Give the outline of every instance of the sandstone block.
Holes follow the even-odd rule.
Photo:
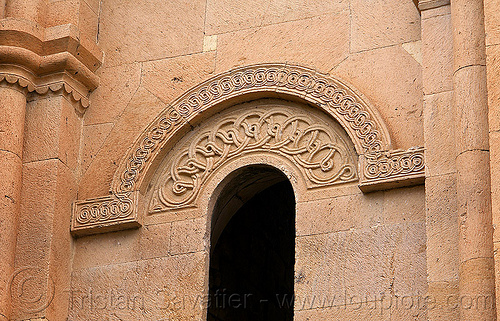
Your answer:
[[[487,58],[487,83],[488,95],[489,117],[489,123],[490,131],[495,131],[500,130],[500,86],[497,80],[500,75],[500,45],[494,45],[486,48]]]
[[[331,74],[345,80],[368,97],[369,101],[375,105],[388,126],[391,136],[393,148],[407,149],[413,146],[420,146],[423,139],[422,112],[423,108],[421,67],[417,61],[398,45],[359,53],[351,55],[334,69]]]
[[[141,82],[145,88],[157,96],[165,103],[170,103],[175,99],[183,94],[187,90],[212,76],[215,68],[215,52],[204,53],[146,62],[142,64],[142,77]]]
[[[130,101],[140,85],[141,71],[140,64],[136,63],[132,63],[109,68],[100,68],[97,73],[100,78],[101,83],[106,84],[105,86],[100,86],[91,93],[90,100],[92,107],[87,110],[84,116],[85,125],[98,124],[102,123],[115,122]]]
[[[458,278],[458,268],[459,256],[457,245],[459,237],[459,218],[457,210],[456,189],[456,181],[455,174],[449,174],[440,176],[426,178],[426,208],[427,268],[428,278],[429,282],[455,282]]]
[[[219,34],[245,29],[256,28],[272,24],[280,23],[308,18],[341,11],[348,9],[348,1],[342,0],[337,0],[324,2],[320,2],[312,0],[302,1],[271,0],[271,1],[260,0],[252,2],[236,2],[228,0],[212,0],[207,2],[206,32],[208,35]]]
[[[453,86],[452,78],[453,74],[453,50],[451,16],[449,13],[424,19],[424,12],[422,18],[422,52],[424,64],[423,65],[423,79],[424,93],[427,95],[452,90]]]
[[[424,128],[425,150],[426,177],[448,174],[456,171],[455,161],[456,149],[454,137],[455,128],[450,120],[454,118],[454,111],[452,103],[452,92],[444,92],[431,95],[426,95],[424,99]],[[442,133],[448,133],[444,136]]]
[[[324,72],[328,72],[333,67],[346,58],[349,52],[349,30],[348,15],[345,10],[334,14],[329,14],[308,19],[267,26],[256,29],[250,29],[218,35],[216,73],[221,72],[239,66],[265,62],[285,62],[296,63],[314,68]],[[310,50],[310,48],[317,48],[317,50]]]
[[[105,54],[105,66],[115,66],[125,63],[151,60],[190,54],[202,51],[204,33],[203,32],[205,13],[205,1],[197,0],[193,1],[183,0],[171,2],[167,6],[162,0],[148,1],[144,0],[132,2],[114,1],[102,2],[101,13],[99,42]]]
[[[382,0],[373,1],[353,0],[350,5],[352,18],[351,35],[352,35],[350,48],[351,52],[358,52],[418,40],[420,39],[420,16],[418,11],[414,4],[410,1],[403,2],[395,0],[386,1]]]

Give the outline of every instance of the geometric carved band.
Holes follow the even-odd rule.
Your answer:
[[[424,149],[421,147],[415,147],[408,150],[400,150],[386,151],[366,154],[360,156],[360,166],[361,168],[359,188],[364,192],[368,192],[406,186],[422,184],[425,179]]]
[[[234,69],[210,79],[187,92],[172,103],[170,108],[165,110],[145,131],[138,139],[119,167],[114,179],[112,189],[113,193],[122,193],[137,190],[150,165],[164,144],[179,127],[190,121],[197,115],[217,104],[233,97],[251,93],[268,92],[290,95],[303,99],[334,117],[350,135],[359,154],[374,152],[390,148],[389,135],[381,124],[381,119],[371,107],[357,94],[347,86],[338,80],[304,67],[281,64],[262,64]]]
[[[137,205],[137,192],[132,193],[114,194],[108,196],[80,201],[73,203],[73,215],[71,225],[71,231],[73,235],[87,235],[131,228],[140,227],[141,225],[138,219],[136,207]]]

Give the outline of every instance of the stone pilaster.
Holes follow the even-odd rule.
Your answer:
[[[71,204],[76,198],[79,146],[83,112],[89,107],[89,93],[98,86],[99,80],[94,73],[102,61],[102,54],[88,30],[93,26],[88,17],[81,17],[85,11],[79,7],[84,1],[7,0],[0,3],[0,131],[0,152],[3,156],[0,185],[6,196],[2,198],[2,212],[0,216],[0,246],[2,257],[0,264],[0,320],[3,316],[11,320],[22,320],[36,318],[46,318],[52,320],[62,320],[66,318],[70,275],[72,239],[67,225],[61,222],[70,222]]]
[[[490,154],[489,146],[485,38],[483,0],[453,0],[451,6],[453,31],[454,67],[453,82],[454,86],[453,103],[455,112],[456,144],[457,188],[458,209],[460,218],[459,225],[459,292],[462,303],[460,310],[460,320],[496,320],[495,301],[495,289],[493,250],[493,234],[491,200]]]
[[[16,82],[16,79],[11,78],[0,81],[0,157],[1,161],[0,172],[0,232],[0,252],[2,256],[0,263],[0,320],[9,320],[11,309],[9,285],[14,271],[15,250],[18,224],[19,222],[21,198],[22,163],[22,152],[24,129],[24,123],[26,103],[26,90]]]
[[[419,5],[422,19],[422,37],[424,104],[424,141],[426,161],[426,215],[428,295],[437,302],[436,307],[427,311],[427,320],[459,320],[459,309],[455,307],[448,307],[448,298],[458,299],[458,214],[456,204],[456,181],[455,148],[452,100],[453,53],[451,15],[449,1],[421,1]]]

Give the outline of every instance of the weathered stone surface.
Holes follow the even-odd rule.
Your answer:
[[[348,16],[344,10],[333,14],[324,15],[308,19],[267,26],[257,29],[245,30],[218,35],[216,72],[222,72],[235,67],[252,64],[266,62],[296,63],[318,69],[326,72],[346,58],[349,52],[349,29]],[[318,50],[311,51],[312,46]]]
[[[496,131],[500,130],[500,86],[496,80],[500,75],[500,45],[491,46],[486,48],[487,56],[487,79],[488,99],[489,125],[490,131]]]
[[[207,222],[206,218],[199,218],[197,219],[189,220],[172,222],[170,250],[170,254],[174,255],[197,252],[208,250],[208,245]]]
[[[424,94],[428,95],[452,90],[453,86],[452,80],[453,68],[453,45],[451,41],[443,41],[443,38],[451,38],[451,32],[452,26],[451,21],[451,17],[448,6],[448,11],[435,16],[430,15],[426,10],[422,15],[422,54],[424,63],[423,66],[423,80]]]
[[[142,64],[142,69],[141,84],[149,91],[157,96],[165,103],[170,103],[176,98],[192,87],[212,76],[215,68],[215,60],[216,56],[215,52],[204,53],[152,61],[146,62]]]
[[[99,26],[98,15],[84,0],[80,0],[79,13],[79,24],[78,24],[80,32],[80,36],[85,37],[90,41],[97,42],[97,37]]]
[[[205,1],[175,1],[166,6],[163,1],[137,1],[133,2],[111,1],[102,2],[99,41],[106,55],[106,66],[115,66],[127,63],[152,60],[201,52],[203,43],[203,31],[205,12]]]
[[[392,0],[388,1],[380,0],[373,1],[353,0],[350,5],[351,13],[351,41],[350,48],[351,52],[358,52],[418,40],[420,39],[420,18],[418,10],[411,1],[404,1]]]
[[[372,227],[385,224],[395,224],[425,221],[424,204],[424,194],[422,185],[417,187],[397,189],[383,192],[364,194],[362,193],[318,200],[298,203],[296,221],[297,235],[309,235],[313,234],[337,232],[356,228],[367,227]]]
[[[244,29],[259,28],[263,26],[308,18],[337,12],[348,9],[349,2],[345,0],[337,0],[324,2],[310,1],[289,1],[279,0],[265,1],[261,0],[250,3],[244,2],[240,3],[228,0],[211,0],[207,2],[207,11],[205,31],[208,35],[225,33]]]
[[[67,24],[71,24],[75,26],[79,26],[79,15],[80,5],[83,0],[62,0],[60,1],[52,1],[50,6],[48,6],[47,13],[44,20],[47,27],[63,25]]]
[[[123,319],[146,320],[172,318],[178,320],[184,320],[201,319],[203,312],[203,301],[205,293],[203,289],[206,259],[206,254],[196,253],[166,258],[143,260],[121,264],[110,265],[75,271],[72,276],[72,287],[69,311],[70,318],[80,320],[102,319],[118,316]]]
[[[82,133],[82,143],[80,159],[80,173],[84,173],[88,168],[96,156],[99,152],[106,139],[111,131],[114,125],[113,123],[103,123],[99,124],[83,126]]]
[[[490,157],[491,179],[492,206],[492,222],[494,227],[494,231],[493,240],[496,242],[500,241],[500,231],[497,226],[500,226],[500,200],[497,196],[500,192],[500,132],[492,132],[489,137],[490,147]]]
[[[482,124],[488,124],[487,94],[486,71],[487,67],[476,65],[461,69],[454,73],[454,97],[455,105],[459,106],[455,112],[455,124],[461,124],[455,128],[457,153],[475,149],[488,150],[488,128]]]
[[[99,235],[91,235],[79,238],[75,240],[75,247],[78,248],[73,259],[73,270],[82,270],[97,266],[114,265],[141,259],[142,252],[138,241],[143,234],[147,234],[147,230],[143,232],[136,230],[129,230]]]
[[[25,125],[27,133],[25,136],[23,162],[30,162],[58,158],[72,170],[76,170],[78,163],[78,156],[82,122],[79,116],[75,111],[72,105],[62,96],[43,99],[33,101],[27,104]],[[36,133],[45,133],[42,135]]]
[[[426,95],[424,99],[424,128],[426,171],[426,177],[434,176],[452,173],[456,171],[455,158],[456,152],[455,139],[455,129],[450,119],[454,119],[454,112],[452,102],[452,92],[437,93],[439,94]],[[441,135],[444,131],[448,135]]]
[[[17,297],[13,305],[15,318],[24,319],[39,314],[56,319],[67,315],[68,294],[64,292],[70,285],[72,237],[67,229],[60,223],[70,219],[71,204],[76,198],[76,182],[70,169],[58,159],[47,160],[28,163],[23,166],[23,185],[20,222],[16,250],[16,262],[15,267],[21,280],[23,276],[33,277],[33,282],[42,282],[38,285],[27,284],[22,296]],[[28,251],[32,255],[24,255]]]
[[[458,233],[459,229],[459,216],[457,211],[456,194],[456,181],[455,174],[449,174],[440,176],[426,178],[426,227],[427,247],[426,251],[427,255],[427,266],[428,280],[431,282],[456,282],[458,279],[458,263],[459,261],[457,244],[459,237]]]
[[[101,81],[108,85],[98,87],[91,95],[90,100],[93,107],[85,113],[84,120],[86,125],[114,122],[118,120],[119,117],[136,92],[140,84],[141,74],[140,64],[135,63],[131,64],[124,64],[116,67],[106,68],[101,68],[98,73]]]
[[[133,96],[119,120],[115,125],[102,146],[100,153],[97,154],[94,160],[82,177],[79,193],[79,198],[83,199],[102,196],[108,194],[110,184],[118,163],[125,153],[128,147],[124,142],[128,140],[134,140],[146,124],[152,120],[166,105],[148,91],[141,87]]]
[[[393,148],[407,149],[413,146],[418,146],[423,140],[422,111],[422,88],[421,67],[410,55],[399,46],[393,46],[359,53],[351,55],[334,69],[330,73],[347,81],[366,95],[370,101],[376,105],[388,125],[392,140]]]
[[[2,95],[2,99],[0,102],[2,117],[0,117],[0,128],[2,129],[0,132],[0,150],[7,151],[14,153],[20,158],[22,158],[22,150],[24,135],[24,126],[26,98],[22,91],[15,90],[10,88],[4,88],[0,87],[0,95]]]
[[[500,27],[498,21],[500,21],[500,14],[498,10],[498,4],[499,6],[498,0],[485,0],[484,3],[485,27],[486,35],[486,45],[491,45],[500,44]]]

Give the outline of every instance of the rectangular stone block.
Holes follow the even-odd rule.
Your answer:
[[[426,208],[427,268],[428,278],[429,282],[456,282],[458,279],[458,269],[459,255],[457,246],[459,237],[459,219],[457,209],[456,181],[455,174],[450,174],[434,177],[428,177],[426,180]]]
[[[422,46],[423,68],[423,81],[424,93],[427,95],[452,90],[453,86],[452,78],[453,74],[453,47],[452,34],[451,15],[448,11],[448,13],[424,19],[425,15],[422,15]]]
[[[141,76],[141,72],[140,63],[130,63],[108,68],[104,67],[98,69],[96,73],[99,77],[102,84],[107,84],[104,86],[99,86],[90,94],[90,103],[92,107],[87,110],[84,116],[85,125],[89,125],[107,123],[112,123],[116,122],[123,111],[131,100],[139,85]]]
[[[375,105],[388,126],[393,146],[397,148],[406,149],[416,146],[422,146],[423,137],[422,114],[423,109],[422,88],[422,66],[408,52],[398,45],[352,54],[330,72],[346,81],[369,98],[370,102]]]
[[[411,1],[385,0],[370,1],[360,0],[353,0],[350,5],[351,13],[351,52],[357,52],[418,40],[420,39],[420,16],[417,8]]]
[[[246,29],[256,28],[268,25],[303,19],[326,14],[342,11],[348,9],[349,3],[345,0],[338,0],[322,2],[311,0],[302,1],[266,0],[259,0],[251,2],[237,2],[229,0],[211,0],[207,2],[206,31],[207,35],[221,34]]]
[[[428,299],[427,312],[429,320],[445,321],[452,320],[460,320],[459,297],[458,281],[454,281],[452,282],[429,282],[429,287],[427,295]]]
[[[62,0],[58,1],[50,1],[50,5],[47,6],[46,15],[44,16],[45,24],[48,27],[63,25],[67,24],[71,24],[77,27],[79,26],[79,15],[80,3],[84,0]]]
[[[2,98],[0,102],[0,149],[2,150],[11,152],[17,155],[17,157],[22,158],[23,156],[22,150],[24,134],[24,124],[26,108],[26,98],[24,94],[16,90],[9,88],[0,88],[0,94]]]
[[[216,54],[215,52],[208,52],[198,54],[145,62],[142,66],[141,79],[141,84],[148,90],[157,96],[165,103],[172,103],[176,98],[180,96],[186,91],[214,75]]]
[[[102,2],[101,11],[99,41],[106,56],[105,66],[112,66],[139,61],[145,61],[202,52],[204,32],[204,25],[206,1],[198,0],[182,0],[170,1],[167,6],[162,0],[146,0],[127,2],[113,0]]]
[[[327,307],[337,305],[344,304],[343,297],[345,290],[345,280],[344,276],[346,268],[345,248],[349,232],[338,232],[336,233],[324,234],[296,237],[296,244],[295,282],[294,291],[297,300],[294,306],[294,310],[297,311],[320,308],[326,305]]]
[[[72,170],[74,171],[78,165],[79,148],[82,122],[80,117],[76,112],[73,106],[62,96],[56,96],[35,100],[28,103],[26,111],[26,120],[25,124],[26,132],[24,143],[24,150],[23,163],[58,158]]]
[[[23,185],[20,221],[16,251],[16,269],[31,276],[36,282],[40,281],[42,285],[35,285],[36,289],[25,289],[26,293],[35,290],[40,299],[34,302],[21,297],[14,304],[15,318],[22,319],[33,316],[32,311],[37,309],[38,315],[45,316],[50,319],[58,319],[66,316],[68,297],[65,291],[69,288],[71,268],[72,250],[72,239],[66,226],[60,222],[68,222],[72,201],[76,198],[77,185],[74,175],[70,169],[58,159],[33,162],[23,165]]]
[[[455,132],[457,151],[459,153],[469,150],[488,150],[488,128],[482,124],[487,124],[488,120],[486,70],[486,66],[482,65],[476,65],[461,69],[455,72],[454,77],[454,89],[455,93],[454,98],[458,106],[455,116],[455,123],[459,125]]]
[[[124,320],[161,320],[167,318],[178,320],[201,320],[205,313],[206,299],[205,291],[206,255],[202,253],[196,253],[172,257],[138,261],[86,269],[73,272],[70,294],[69,318],[73,320],[102,320],[119,317]]]
[[[456,153],[455,138],[454,115],[454,109],[452,103],[452,91],[424,96],[424,135],[425,143],[426,177],[430,177],[440,175],[452,173],[456,171],[455,159]]]
[[[89,41],[97,43],[98,41],[97,37],[98,33],[98,14],[94,11],[92,9],[84,0],[81,0],[79,10],[79,26],[80,36],[88,39]]]
[[[485,0],[484,3],[485,28],[486,34],[486,44],[487,46],[491,45],[500,44],[500,23],[499,25],[500,17],[500,13],[498,9],[500,5],[500,2],[497,0]]]
[[[170,253],[173,255],[188,253],[199,252],[204,250],[208,251],[209,243],[206,217],[196,219],[172,222]]]
[[[492,213],[492,221],[494,228],[493,240],[496,242],[500,240],[500,231],[498,227],[500,226],[500,132],[491,132],[489,137],[490,149],[490,160],[491,182],[491,191]]]
[[[500,130],[500,86],[498,82],[500,75],[500,44],[498,45],[490,46],[486,48],[487,60],[487,78],[488,100],[489,123],[489,127],[490,131],[496,131]]]
[[[140,239],[146,231],[138,230],[127,230],[117,232],[86,236],[75,239],[74,246],[73,270],[81,270],[99,266],[112,265],[135,261],[142,258]]]
[[[349,53],[349,18],[347,10],[307,19],[266,26],[261,28],[244,30],[218,35],[216,73],[221,72],[239,66],[265,62],[285,62],[294,63],[314,68],[326,72],[346,58]]]

